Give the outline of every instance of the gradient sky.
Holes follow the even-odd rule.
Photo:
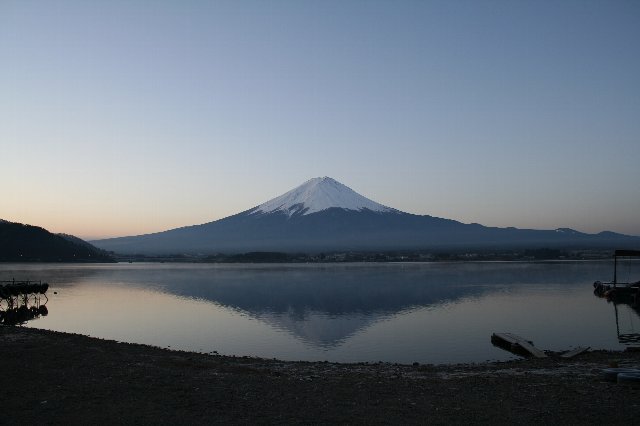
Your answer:
[[[372,200],[404,211],[490,225],[543,229],[569,227],[588,232],[610,230],[640,236],[640,1],[154,1],[58,1],[0,0],[0,218],[91,238],[140,234],[215,220],[253,207],[316,176],[331,176]]]

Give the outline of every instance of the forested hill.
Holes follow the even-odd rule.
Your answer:
[[[113,262],[112,258],[106,251],[99,249],[84,241],[72,236],[53,234],[40,227],[0,220],[0,261],[7,262],[31,262],[35,261],[52,262]]]

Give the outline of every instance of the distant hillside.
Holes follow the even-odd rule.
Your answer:
[[[7,262],[29,262],[33,261],[54,262],[109,262],[113,261],[109,254],[76,237],[68,235],[56,235],[40,227],[0,220],[0,261]]]

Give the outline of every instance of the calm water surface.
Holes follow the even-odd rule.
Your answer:
[[[119,264],[100,265],[0,264],[0,280],[17,279],[43,280],[50,283],[47,306],[49,314],[29,322],[25,326],[84,334],[92,336],[184,350],[296,360],[323,360],[345,362],[374,361],[436,363],[474,362],[512,359],[513,355],[490,344],[490,334],[499,331],[512,332],[530,338],[540,349],[563,350],[578,346],[606,349],[624,349],[625,345],[618,341],[618,333],[640,333],[640,313],[627,305],[614,305],[592,295],[592,281],[612,279],[612,261],[601,262],[365,264],[283,265]],[[630,281],[640,279],[640,262],[630,262],[618,272]]]

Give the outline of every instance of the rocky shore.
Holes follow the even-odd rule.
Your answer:
[[[527,359],[498,363],[443,365],[348,364],[293,362],[189,353],[91,338],[84,336],[18,327],[0,326],[0,376],[3,382],[0,392],[3,407],[0,424],[346,424],[634,424],[640,422],[640,389],[605,381],[600,370],[611,365],[640,366],[640,353],[593,351],[568,360],[554,355],[546,359]]]

